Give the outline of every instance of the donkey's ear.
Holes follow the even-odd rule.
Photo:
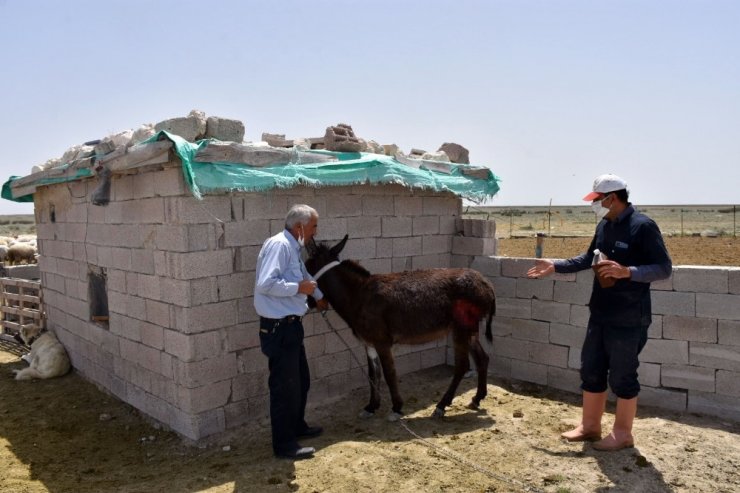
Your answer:
[[[348,239],[348,235],[345,235],[343,239],[337,244],[330,249],[330,254],[334,257],[338,257],[339,253],[342,251],[345,246]]]

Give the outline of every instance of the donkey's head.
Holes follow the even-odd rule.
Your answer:
[[[330,247],[325,242],[317,243],[313,242],[306,246],[309,256],[305,263],[306,268],[311,275],[315,275],[318,271],[331,262],[338,261],[338,256],[345,246],[348,239],[348,235],[345,235],[341,241],[335,245]]]

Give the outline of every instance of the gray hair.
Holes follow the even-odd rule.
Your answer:
[[[292,206],[286,216],[285,223],[285,228],[289,230],[298,224],[307,225],[312,217],[318,217],[317,211],[313,208],[304,204],[297,204]]]

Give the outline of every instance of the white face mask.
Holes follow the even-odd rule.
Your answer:
[[[604,218],[608,214],[610,210],[602,205],[603,199],[601,200],[592,202],[591,207],[593,211],[596,215],[599,220]]]
[[[300,231],[299,236],[297,239],[298,244],[303,248],[304,246],[305,248],[305,240],[303,230],[303,226],[301,226],[301,230]]]

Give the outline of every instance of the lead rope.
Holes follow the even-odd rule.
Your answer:
[[[469,460],[457,453],[436,444],[421,436],[415,432],[405,423],[406,417],[401,417],[398,421],[399,425],[404,429],[419,442],[437,452],[441,455],[461,464],[465,465],[491,478],[521,489],[523,491],[539,493],[545,493],[544,491],[517,480],[498,474]],[[376,392],[380,392],[377,384],[370,379],[364,367],[350,347],[331,323],[329,319],[326,315],[326,311],[319,311],[327,325],[337,336],[347,348],[360,369],[374,388]]]

